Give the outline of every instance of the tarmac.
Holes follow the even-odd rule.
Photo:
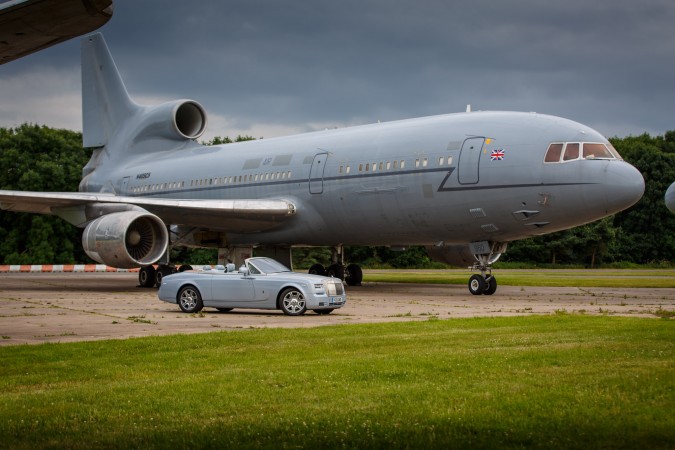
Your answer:
[[[465,285],[402,284],[396,283],[365,283],[361,286],[347,288],[347,305],[329,315],[320,315],[310,312],[298,317],[285,316],[281,311],[240,310],[224,313],[208,308],[197,314],[182,314],[179,307],[159,300],[155,289],[137,287],[137,273],[119,272],[77,272],[55,273],[28,272],[24,273],[0,273],[0,346],[100,340],[272,327],[297,328],[333,325],[404,321],[441,320],[472,317],[521,316],[548,314],[568,314],[609,315],[658,318],[659,312],[675,310],[675,289],[637,288],[522,287],[514,286],[500,286],[496,294],[489,296],[472,296]]]

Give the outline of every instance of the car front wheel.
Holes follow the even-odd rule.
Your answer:
[[[199,291],[193,286],[188,285],[181,288],[178,294],[178,303],[182,311],[186,313],[195,313],[201,311],[203,307],[203,303]]]
[[[294,288],[288,288],[281,292],[279,305],[284,314],[292,316],[298,316],[304,314],[306,311],[306,301],[302,292]]]

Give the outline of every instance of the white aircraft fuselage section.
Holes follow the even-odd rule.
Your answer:
[[[227,220],[219,222],[217,213],[208,218],[172,217],[172,223],[226,232],[228,242],[237,245],[400,245],[471,242],[485,240],[507,241],[558,230],[589,222],[619,211],[628,197],[635,199],[636,169],[619,159],[581,159],[555,164],[544,163],[545,152],[552,142],[583,142],[606,143],[606,139],[586,126],[561,118],[531,113],[495,112],[473,112],[391,122],[208,147],[192,142],[177,142],[175,147],[149,152],[145,146],[154,146],[154,140],[131,140],[124,166],[107,167],[103,163],[82,186],[96,192],[111,185],[119,196],[183,199],[284,199],[297,206],[297,215],[275,229],[261,233],[232,233]]]

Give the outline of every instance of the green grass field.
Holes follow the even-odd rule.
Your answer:
[[[593,270],[567,269],[498,269],[493,272],[500,285],[525,286],[540,286],[563,287],[569,286],[584,287],[650,288],[675,288],[675,269],[597,269]],[[469,278],[467,270],[453,269],[449,270],[364,270],[364,281],[371,282],[432,283],[437,284],[466,284]]]
[[[671,319],[647,319],[559,314],[550,316],[437,320],[423,322],[333,326],[308,329],[264,329],[124,340],[0,348],[0,448],[451,448],[675,448],[675,322]]]

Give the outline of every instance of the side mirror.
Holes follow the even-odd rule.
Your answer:
[[[245,276],[248,276],[250,273],[248,268],[244,265],[242,265],[239,269],[239,273]]]

